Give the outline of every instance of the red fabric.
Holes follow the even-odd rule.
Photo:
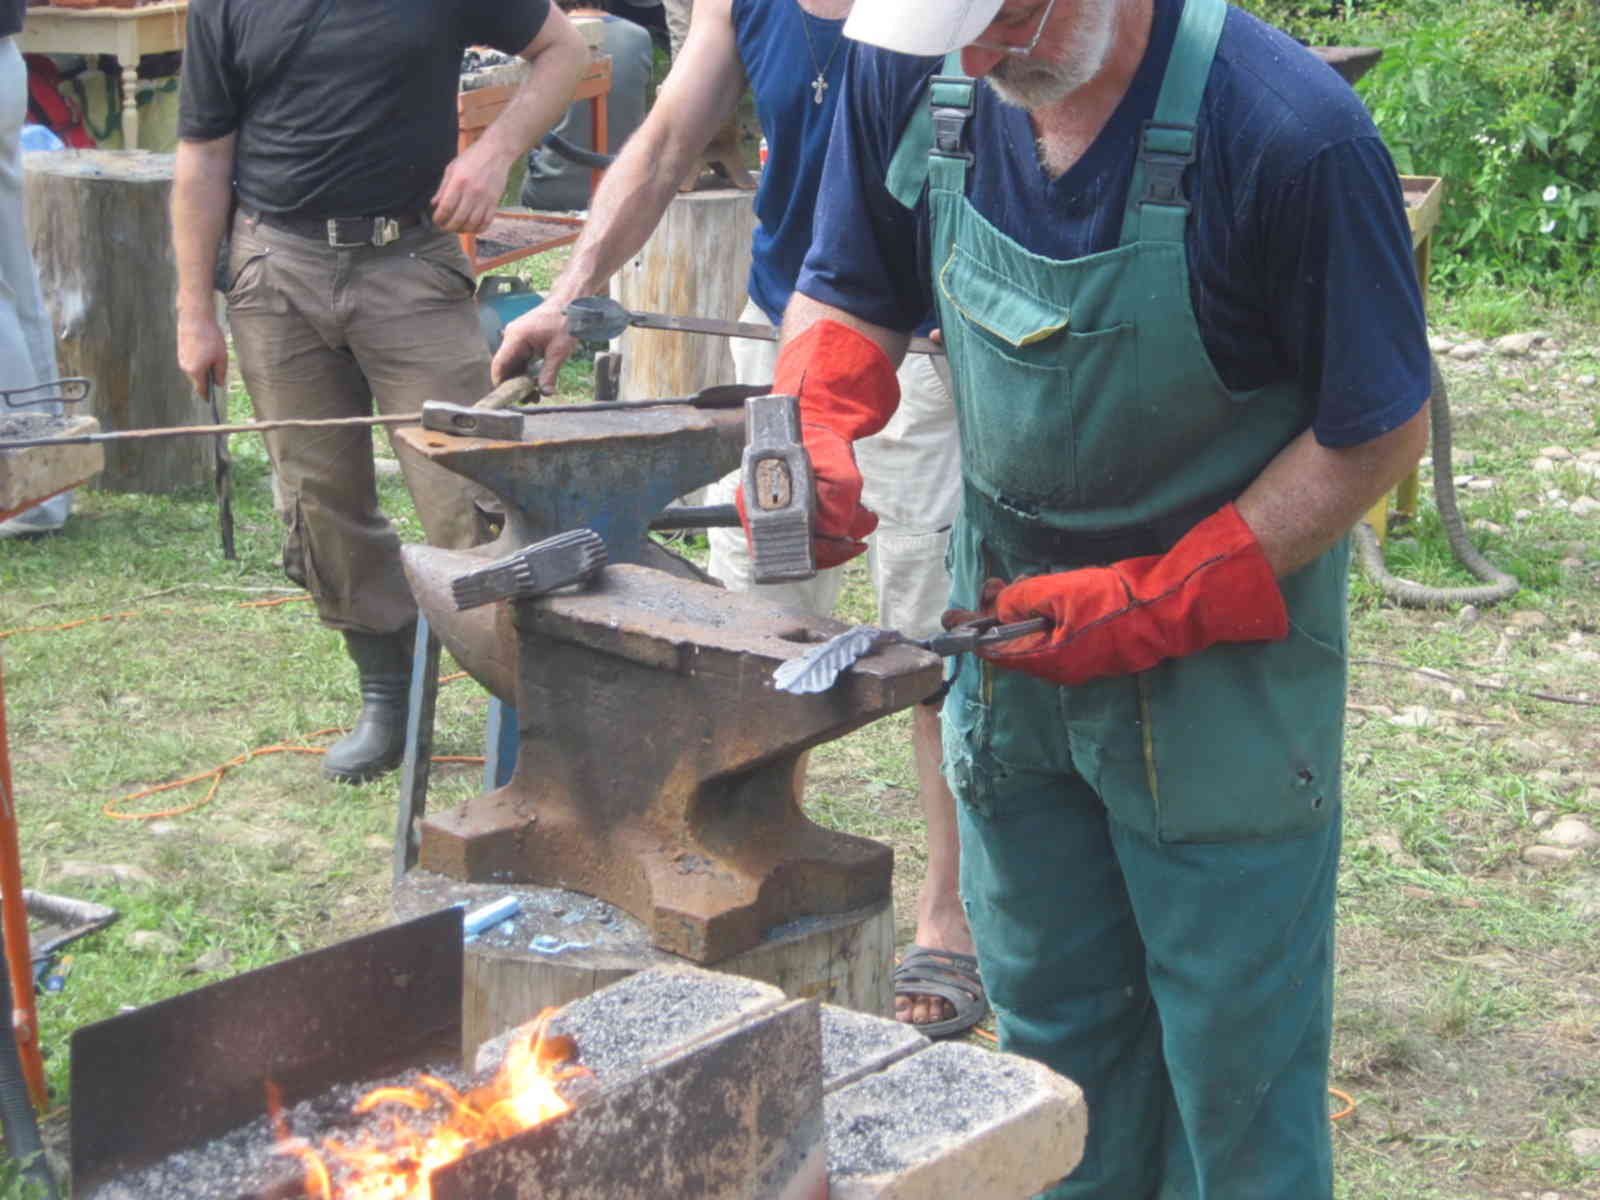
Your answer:
[[[1146,670],[1168,659],[1194,654],[1216,643],[1282,640],[1288,634],[1288,616],[1278,584],[1256,537],[1231,503],[1194,527],[1167,554],[1128,559],[1107,566],[1025,578],[1002,586],[990,580],[981,603],[1005,624],[1043,615],[1053,623],[1049,631],[997,645],[981,654],[995,664],[1068,685]]]
[[[879,518],[861,505],[862,480],[850,443],[882,430],[899,404],[899,389],[893,365],[875,341],[850,326],[824,318],[782,347],[775,368],[773,394],[795,395],[799,400],[802,438],[816,481],[815,557],[819,569],[840,565],[867,549],[863,539],[875,529]]]
[[[97,144],[86,128],[81,114],[76,107],[59,89],[63,79],[52,60],[41,54],[24,54],[27,72],[29,120],[52,130],[68,148],[94,148]]]

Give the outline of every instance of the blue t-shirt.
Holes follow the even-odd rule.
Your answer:
[[[829,20],[806,14],[794,0],[733,0],[732,14],[739,53],[752,89],[757,117],[768,142],[768,158],[755,198],[756,228],[753,239],[748,294],[773,323],[780,321],[800,272],[810,240],[820,176],[846,67],[856,44],[842,37],[843,19]],[[812,82],[821,71],[827,85],[818,104]]]
[[[1185,239],[1194,309],[1204,344],[1221,379],[1236,392],[1290,379],[1316,400],[1315,433],[1330,448],[1360,444],[1406,423],[1425,403],[1431,382],[1423,310],[1397,171],[1359,98],[1337,74],[1285,34],[1236,9],[1229,9],[1198,116],[1195,163],[1184,174],[1192,209]],[[927,102],[926,82],[942,61],[896,55],[863,46],[854,54],[828,156],[811,247],[796,289],[887,328],[910,332],[933,311],[926,188],[913,211],[899,205],[881,182],[914,107]],[[968,171],[968,199],[985,219],[1029,250],[1054,259],[1072,259],[1112,249],[1119,240],[1140,125],[1152,115],[1181,12],[1181,0],[1156,0],[1148,49],[1127,94],[1085,155],[1058,179],[1040,167],[1029,117],[979,85],[967,139],[977,158]]]

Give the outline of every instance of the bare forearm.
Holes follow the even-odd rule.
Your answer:
[[[627,143],[622,154],[608,170],[594,196],[582,232],[566,268],[551,287],[550,297],[563,303],[596,292],[645,245],[676,193],[680,182],[699,150],[660,130],[660,136],[649,137],[647,128],[641,128]]]
[[[177,308],[180,316],[210,315],[213,311],[213,287],[218,249],[231,208],[234,136],[205,142],[181,141],[175,155],[171,216],[177,278]]]
[[[793,294],[783,317],[781,342],[786,343],[797,337],[812,325],[821,320],[832,320],[856,330],[875,342],[896,368],[901,364],[910,341],[910,335],[868,322],[846,311],[797,291]]]
[[[1336,450],[1321,446],[1309,430],[1285,447],[1238,499],[1238,510],[1257,538],[1274,573],[1281,578],[1307,564],[1347,533],[1371,506],[1414,467],[1427,444],[1429,411],[1426,406],[1404,425],[1363,445]]]

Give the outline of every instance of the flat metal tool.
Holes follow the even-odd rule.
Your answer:
[[[736,409],[749,398],[765,394],[770,389],[765,385],[721,384],[709,386],[690,396],[613,402],[492,408],[483,405],[465,406],[429,400],[423,404],[421,423],[425,429],[460,436],[512,441],[523,440],[523,419],[559,415],[581,415],[598,412],[631,411],[665,407],[688,407],[700,409]]]
[[[562,308],[567,320],[569,333],[577,340],[597,344],[609,342],[630,327],[772,341],[778,340],[781,331],[773,325],[718,319],[629,311],[610,296],[581,297]],[[908,344],[908,352],[944,356],[944,345],[922,337],[913,337]]]
[[[453,579],[450,587],[457,610],[466,610],[500,600],[526,599],[546,593],[561,587],[588,581],[604,567],[607,558],[605,544],[598,534],[586,528],[562,533],[530,545],[515,553]]]
[[[991,618],[968,623],[926,639],[912,639],[894,630],[886,630],[871,626],[858,626],[814,646],[798,657],[779,664],[771,678],[778,690],[798,695],[820,693],[831,688],[843,672],[877,648],[895,644],[913,645],[943,656],[957,655],[1049,629],[1049,620],[1040,617],[1009,624],[1000,624]]]
[[[742,461],[741,486],[751,551],[752,577],[759,584],[809,579],[816,575],[814,544],[816,499],[814,475],[801,438],[798,399],[792,396],[768,395],[746,401],[747,439]]]

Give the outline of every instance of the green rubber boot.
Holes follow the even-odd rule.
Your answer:
[[[323,764],[323,776],[342,783],[363,783],[398,767],[404,751],[415,625],[398,632],[380,635],[348,631],[343,633],[349,655],[358,668],[362,709],[351,732],[328,749]]]

